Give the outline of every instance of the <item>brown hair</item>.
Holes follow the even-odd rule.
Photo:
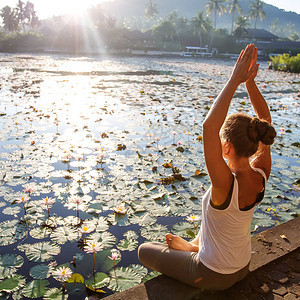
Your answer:
[[[237,156],[242,157],[249,157],[256,153],[259,145],[259,141],[266,145],[270,145],[273,144],[276,133],[274,127],[270,125],[267,121],[260,119],[256,117],[252,118],[245,114],[239,113],[235,113],[227,117],[223,125],[221,133],[222,138],[232,144],[235,150]]]

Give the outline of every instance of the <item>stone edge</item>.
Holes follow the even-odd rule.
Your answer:
[[[299,231],[300,227],[300,216],[294,219],[252,236],[251,240],[252,244],[252,256],[250,264],[250,273],[292,252],[300,247]],[[104,298],[108,300],[123,300],[127,299],[134,300],[161,299],[187,299],[199,294],[199,290],[164,275],[161,275],[122,292],[120,292]]]

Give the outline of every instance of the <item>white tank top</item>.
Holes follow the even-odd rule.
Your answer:
[[[200,230],[198,234],[199,238],[199,250],[198,254],[200,260],[205,266],[214,271],[223,274],[232,274],[243,268],[249,263],[251,255],[251,238],[250,227],[252,220],[255,206],[248,210],[240,210],[238,199],[238,182],[234,174],[233,190],[229,206],[225,210],[216,209],[210,204],[211,196],[211,186],[205,194],[202,201],[202,221]],[[261,173],[264,179],[264,192],[267,179],[265,174],[261,169],[253,168],[257,172]]]

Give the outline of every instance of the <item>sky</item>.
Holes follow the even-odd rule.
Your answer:
[[[106,2],[108,0],[28,0],[33,3],[39,19],[44,19],[50,17],[54,15],[71,14],[79,14],[87,8],[91,6],[91,5],[95,5],[102,2]],[[3,6],[8,5],[14,8],[19,0],[0,0],[0,10]],[[21,0],[26,4],[27,0]]]
[[[67,13],[70,14],[79,14],[84,10],[91,5],[94,5],[98,3],[104,2],[109,0],[29,0],[35,5],[35,9],[39,18],[42,19],[50,17],[53,15],[59,15]],[[278,7],[284,9],[288,11],[292,11],[296,12],[300,14],[300,0],[264,0],[264,2]],[[17,0],[0,0],[0,10],[3,6],[8,5],[15,8]],[[27,0],[23,0],[23,2],[27,2]],[[155,0],[158,1],[163,1],[161,0]]]

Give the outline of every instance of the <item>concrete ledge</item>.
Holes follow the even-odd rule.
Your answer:
[[[248,293],[252,294],[246,281],[251,275],[256,273],[265,268],[274,268],[274,265],[282,259],[294,255],[292,259],[296,260],[294,256],[299,255],[296,250],[300,248],[299,230],[300,228],[300,217],[292,220],[270,229],[255,235],[252,238],[252,256],[250,264],[250,274],[242,281],[236,284],[230,289],[230,298],[226,296],[226,291],[216,292],[202,292],[198,289],[185,284],[164,275],[159,276],[150,280],[145,283],[119,293],[106,297],[107,300],[123,300],[127,299],[134,300],[166,300],[170,299],[175,300],[196,299],[234,299],[248,299],[239,291],[237,291],[237,286],[243,286],[243,284],[248,287]],[[299,274],[289,270],[290,274],[291,272],[299,279]],[[255,281],[258,287],[257,280],[251,279],[250,285]],[[298,291],[300,284],[298,280]],[[234,292],[238,298],[234,297]],[[272,282],[272,278],[268,281]]]

